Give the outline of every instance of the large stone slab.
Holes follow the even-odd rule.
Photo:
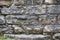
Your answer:
[[[47,5],[47,9],[48,11],[46,12],[51,13],[56,13],[54,14],[60,13],[60,5]]]
[[[20,24],[20,23],[24,24],[29,23],[27,24],[31,23],[29,24],[35,24],[33,22],[37,23],[39,21],[35,20],[37,19],[37,16],[33,16],[27,15],[8,15],[7,17],[6,15],[7,21],[7,23],[16,24]]]
[[[40,15],[39,18],[39,23],[42,24],[55,24],[56,22],[56,15]]]
[[[4,34],[5,37],[10,37],[22,40],[48,40],[48,37],[50,36],[45,35],[47,36],[43,35],[41,35],[39,34],[40,35],[35,34],[37,35],[29,34],[31,35],[22,34],[18,35],[10,34]]]
[[[1,10],[2,14],[24,14],[25,10],[24,9],[26,8],[20,7],[22,8],[17,8],[13,3],[9,8],[3,7]]]
[[[29,15],[34,14],[32,15],[37,14],[42,14],[46,13],[45,5],[42,6],[38,5],[32,5],[28,6],[30,5],[26,6],[25,6],[18,8],[16,5],[12,4],[9,8],[3,7],[1,11],[3,15],[4,14],[28,14]]]

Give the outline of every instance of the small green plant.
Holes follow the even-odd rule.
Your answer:
[[[0,40],[15,40],[10,38],[8,37],[4,37],[3,35],[1,36],[0,34]]]

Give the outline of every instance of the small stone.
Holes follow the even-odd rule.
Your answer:
[[[60,33],[57,33],[53,35],[53,39],[58,40],[60,39]]]

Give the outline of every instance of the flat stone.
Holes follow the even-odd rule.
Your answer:
[[[23,14],[25,12],[24,8],[17,8],[13,3],[9,8],[3,7],[1,10],[2,14]]]
[[[31,26],[24,26],[28,33],[35,34],[33,33],[38,34],[43,32],[43,27],[40,25],[35,26],[29,25]]]
[[[36,35],[30,34],[31,35],[22,34],[18,35],[10,34],[4,34],[5,38],[7,36],[8,37],[19,38],[21,40],[29,40],[27,39],[31,40],[35,39],[34,40],[38,39],[41,40],[45,40],[45,39],[48,40],[48,38],[47,34],[46,36],[42,35],[38,34],[40,35]],[[47,39],[46,39],[46,38],[47,38]]]
[[[45,13],[41,11],[45,11],[41,9],[44,9],[39,5],[35,5],[33,6],[26,6],[27,10],[26,8],[26,13],[24,14],[31,14],[29,15],[34,14],[43,14]]]
[[[48,11],[46,12],[51,13],[60,13],[60,5],[47,5],[48,8],[47,9]]]
[[[54,32],[55,33],[56,32],[60,32],[60,25],[46,25],[44,28],[44,32]]]
[[[7,23],[11,23],[11,24],[20,24],[21,23],[24,24],[24,23],[29,23],[30,22],[31,24],[35,24],[33,22],[37,23],[38,21],[36,20],[37,19],[37,16],[30,16],[30,15],[9,15],[5,17],[7,18]],[[34,21],[32,22],[32,21]]]
[[[39,23],[42,24],[55,24],[56,22],[56,15],[40,15],[39,18]]]

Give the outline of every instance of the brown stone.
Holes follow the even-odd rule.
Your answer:
[[[7,6],[11,5],[12,1],[13,0],[0,0],[0,6]]]

